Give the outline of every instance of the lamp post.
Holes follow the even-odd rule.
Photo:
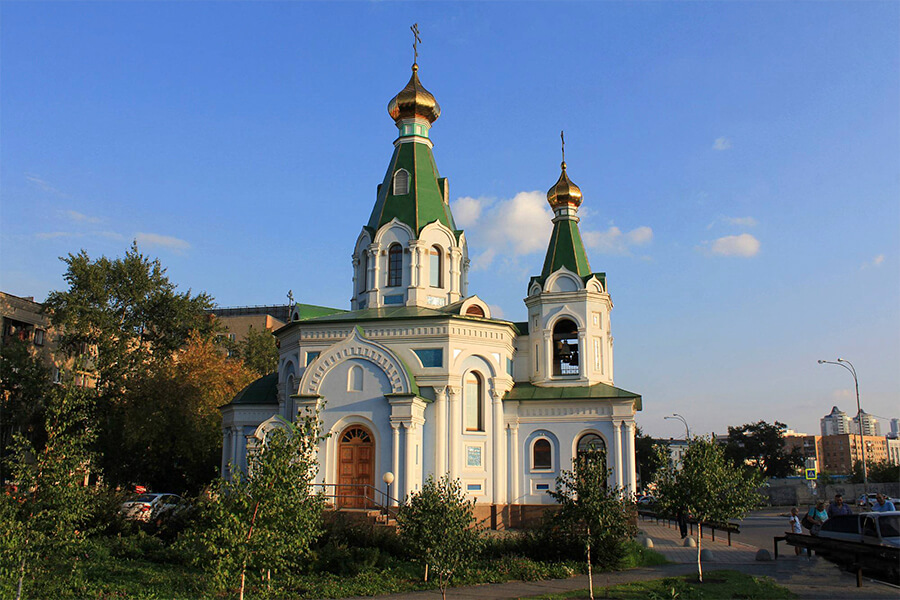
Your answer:
[[[392,472],[389,471],[384,473],[382,478],[387,488],[387,498],[385,503],[386,507],[386,513],[389,514],[389,507],[392,501],[390,494],[390,487],[393,482],[395,478]]]
[[[673,415],[669,416],[665,416],[664,419],[676,419],[681,421],[684,425],[686,429],[686,434],[685,441],[687,442],[690,438],[690,432],[688,424],[685,418],[677,413],[673,413]]]
[[[838,357],[837,361],[818,360],[818,364],[831,364],[841,366],[850,372],[854,378],[858,412],[857,415],[860,451],[862,456],[862,460],[864,484],[864,493],[868,495],[868,478],[867,473],[866,450],[864,442],[863,433],[862,413],[860,404],[857,374],[854,367],[851,362]]]

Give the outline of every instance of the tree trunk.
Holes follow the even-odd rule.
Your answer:
[[[589,594],[590,600],[594,600],[593,585],[591,553],[591,547],[590,540],[591,538],[590,529],[588,526],[587,531],[587,545],[586,549],[589,583]]]
[[[18,583],[17,588],[16,600],[20,600],[21,596],[25,571],[25,566],[26,560],[23,556],[20,566],[20,570]]]
[[[697,552],[697,561],[699,582],[702,583],[703,579],[701,560],[702,532],[702,524],[698,518],[698,529]]]
[[[245,554],[242,564],[240,584],[239,600],[244,600],[245,582],[245,574],[248,555]],[[251,520],[250,526],[246,540],[249,544],[252,535],[257,515],[260,502],[257,502],[254,507],[254,511]]]

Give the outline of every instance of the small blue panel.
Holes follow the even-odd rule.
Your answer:
[[[417,356],[422,364],[423,367],[443,367],[443,349],[439,348],[434,349],[414,349],[413,351]]]
[[[384,296],[383,301],[384,305],[402,305],[404,301],[404,297],[402,294],[396,295]]]
[[[549,484],[537,484],[536,487],[537,490],[549,490]]]
[[[307,352],[307,365],[311,364],[320,354],[320,352],[316,351],[314,352]]]
[[[481,491],[482,487],[481,484],[467,484],[467,491]]]
[[[506,360],[506,364],[507,372],[509,375],[513,375],[513,363],[512,359],[508,358]]]

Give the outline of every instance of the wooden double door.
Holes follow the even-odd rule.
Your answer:
[[[373,501],[374,495],[375,446],[373,437],[370,431],[362,426],[355,425],[347,428],[341,433],[338,448],[338,480],[336,504],[338,508],[371,508],[375,506]]]

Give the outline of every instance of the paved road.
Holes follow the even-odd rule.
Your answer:
[[[773,537],[782,535],[789,530],[788,516],[790,508],[775,508],[754,511],[740,523],[740,533],[732,538],[744,544],[773,551]]]

